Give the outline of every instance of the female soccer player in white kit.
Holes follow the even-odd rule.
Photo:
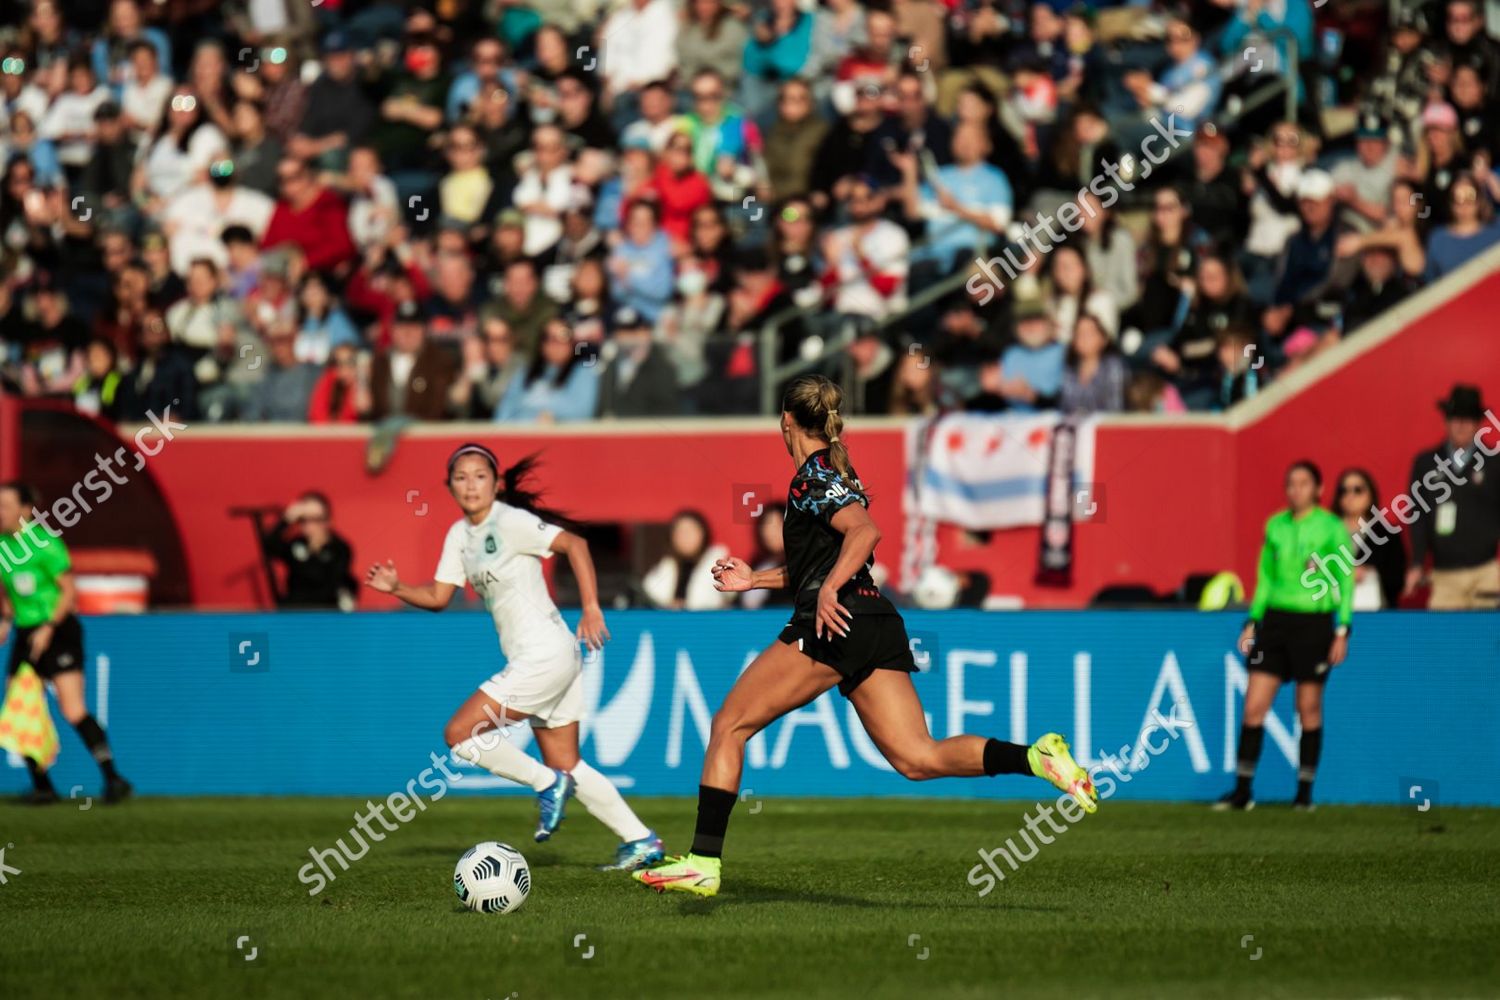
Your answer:
[[[433,582],[421,585],[402,583],[392,562],[371,566],[365,583],[416,607],[439,612],[467,582],[473,586],[493,616],[507,665],[470,696],[447,723],[444,737],[456,756],[537,791],[540,816],[534,840],[546,841],[562,822],[565,801],[575,794],[588,811],[622,838],[614,863],[601,869],[633,870],[662,860],[662,841],[636,817],[612,783],[579,757],[579,722],[584,709],[580,640],[596,651],[609,636],[598,601],[595,571],[585,539],[550,522],[559,516],[538,504],[538,495],[525,487],[534,459],[524,459],[501,473],[495,454],[480,444],[462,444],[448,460],[447,487],[464,514],[448,531]],[[578,581],[583,611],[576,635],[568,629],[547,590],[540,561],[554,553],[566,554]],[[504,726],[529,720],[545,766],[503,738]]]

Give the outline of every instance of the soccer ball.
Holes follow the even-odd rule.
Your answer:
[[[487,913],[509,913],[519,908],[528,897],[530,885],[529,867],[523,856],[514,848],[498,842],[491,841],[478,844],[470,849],[459,859],[454,872],[454,889],[459,899],[471,910]]]

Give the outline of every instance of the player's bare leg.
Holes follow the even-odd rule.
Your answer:
[[[717,893],[720,883],[722,846],[730,814],[736,799],[741,777],[745,742],[778,718],[808,703],[838,684],[841,676],[831,668],[817,663],[794,646],[777,641],[763,651],[741,675],[713,719],[700,785],[697,826],[691,852],[683,857],[671,858],[662,866],[634,874],[638,880],[660,892],[671,889],[708,897]]]
[[[1097,809],[1097,797],[1087,773],[1073,759],[1063,738],[1055,733],[1046,734],[1029,747],[974,735],[961,735],[934,741],[927,728],[925,716],[910,675],[904,671],[875,670],[849,696],[873,742],[898,773],[914,781],[945,777],[970,777],[1009,773],[1030,774],[1044,778],[1071,796],[1087,813]]]

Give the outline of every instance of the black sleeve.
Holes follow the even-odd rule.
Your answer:
[[[260,538],[262,548],[266,555],[273,559],[284,561],[289,561],[290,553],[290,543],[286,540],[285,533],[290,524],[281,516],[271,528],[261,533]]]
[[[1399,534],[1393,537],[1386,535],[1384,544],[1375,545],[1372,560],[1374,569],[1378,576],[1386,608],[1397,608],[1404,586],[1404,581],[1407,564],[1405,544]]]
[[[1412,545],[1411,562],[1413,566],[1421,567],[1426,559],[1431,540],[1431,519],[1418,509],[1415,519],[1410,526],[1410,532]],[[1413,463],[1408,481],[1414,485],[1420,483],[1428,470],[1426,466],[1431,464],[1429,456],[1424,453],[1418,455]]]

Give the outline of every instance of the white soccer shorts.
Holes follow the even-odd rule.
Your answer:
[[[581,658],[578,648],[574,647],[565,654],[542,661],[514,662],[481,684],[479,690],[502,705],[508,714],[523,714],[531,717],[533,725],[542,728],[554,728],[581,721],[585,708]]]

